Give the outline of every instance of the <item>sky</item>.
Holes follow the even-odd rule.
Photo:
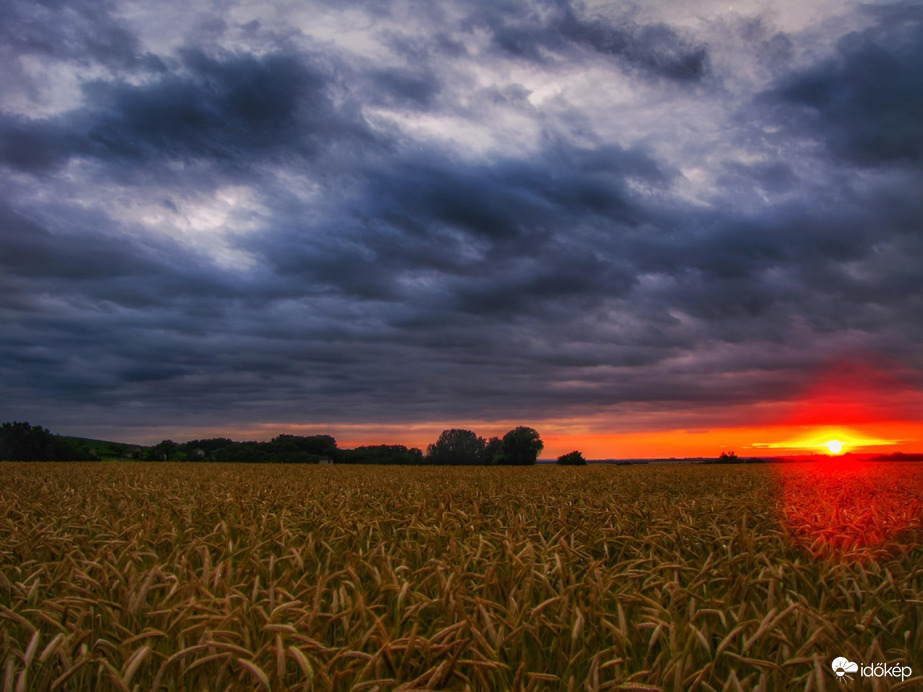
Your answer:
[[[332,433],[343,447],[380,441],[425,447],[443,428],[468,427],[486,436],[527,424],[541,431],[548,457],[578,448],[591,458],[689,456],[813,449],[832,435],[854,448],[923,451],[923,8],[918,2],[794,1],[458,2],[6,0],[0,33],[0,420],[26,420],[62,433],[146,443],[214,436],[263,440],[280,433]]]

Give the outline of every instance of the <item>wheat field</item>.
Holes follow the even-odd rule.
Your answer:
[[[0,673],[4,690],[222,690],[842,690],[829,666],[833,657],[913,665],[915,677],[901,682],[875,680],[876,689],[923,689],[923,545],[920,525],[923,470],[921,464],[879,464],[844,478],[807,465],[469,468],[93,463],[0,463]]]

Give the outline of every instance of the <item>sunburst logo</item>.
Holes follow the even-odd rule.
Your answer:
[[[847,674],[852,673],[856,673],[860,670],[858,664],[850,661],[844,657],[836,657],[832,663],[832,668],[834,672],[841,681],[852,681],[852,678]]]

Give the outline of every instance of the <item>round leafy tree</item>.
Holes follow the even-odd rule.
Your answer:
[[[519,426],[505,435],[502,440],[498,456],[500,463],[508,465],[526,465],[535,464],[540,453],[544,446],[539,434],[534,428]]]
[[[481,464],[484,460],[486,441],[470,430],[458,429],[450,429],[442,432],[436,442],[428,446],[426,458],[427,463],[454,465]]]

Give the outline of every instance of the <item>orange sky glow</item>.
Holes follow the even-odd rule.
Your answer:
[[[832,454],[830,442],[838,453],[864,453],[923,452],[923,391],[898,375],[900,368],[876,366],[859,360],[844,360],[828,366],[787,401],[752,404],[748,406],[688,408],[677,410],[626,407],[569,418],[430,421],[411,423],[359,423],[333,422],[312,424],[260,423],[234,431],[235,439],[267,439],[282,433],[303,435],[331,434],[343,448],[374,444],[400,444],[425,450],[445,428],[469,428],[484,437],[499,436],[520,424],[537,428],[545,444],[542,458],[553,458],[576,449],[589,459],[630,458],[679,458],[714,457],[731,450],[744,457],[816,454]],[[183,439],[226,435],[226,430],[189,430]]]
[[[726,451],[734,451],[741,456],[779,456],[810,453],[827,454],[826,442],[837,439],[843,443],[843,452],[870,453],[890,453],[898,451],[918,451],[923,449],[920,421],[876,422],[854,427],[818,427],[785,425],[699,429],[676,429],[610,433],[586,431],[583,421],[546,420],[496,422],[476,421],[431,422],[411,425],[339,424],[300,426],[267,424],[239,434],[242,439],[266,439],[282,432],[297,434],[333,434],[340,446],[346,448],[369,444],[400,444],[425,449],[446,427],[460,427],[474,430],[484,437],[499,436],[519,424],[531,425],[540,431],[545,445],[542,458],[553,458],[576,449],[590,459],[624,458],[658,458],[715,457]]]

